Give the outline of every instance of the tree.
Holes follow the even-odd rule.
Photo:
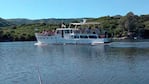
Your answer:
[[[134,13],[133,12],[129,12],[128,14],[127,12],[127,15],[121,18],[119,22],[119,27],[123,29],[123,33],[126,32],[128,33],[126,34],[131,34],[131,35],[135,33],[137,31],[138,17],[139,16],[134,15]]]
[[[3,35],[3,31],[1,29],[0,31],[0,42],[2,39]]]

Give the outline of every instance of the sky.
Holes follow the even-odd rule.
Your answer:
[[[145,14],[149,14],[149,0],[0,0],[0,17],[6,19],[18,18],[37,19],[56,18],[78,18],[91,17],[96,18],[109,15],[109,16],[120,15],[125,15],[129,12],[132,11],[134,14],[139,15]]]

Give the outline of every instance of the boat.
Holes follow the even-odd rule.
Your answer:
[[[84,22],[76,23],[71,23],[70,22],[69,27],[66,27],[63,23],[61,28],[57,28],[56,30],[49,31],[45,31],[41,33],[35,33],[35,36],[37,40],[37,43],[35,44],[64,44],[62,45],[71,44],[76,44],[74,45],[80,44],[84,44],[95,45],[103,43],[107,43],[111,42],[111,40],[108,36],[107,32],[103,33],[105,34],[100,34],[99,28],[80,28],[83,26],[88,25],[86,26],[93,25],[100,25],[100,23],[98,22],[90,22],[82,21]]]

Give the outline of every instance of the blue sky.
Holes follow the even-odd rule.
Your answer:
[[[34,19],[53,18],[73,18],[92,17],[98,17],[110,15],[110,16],[117,15],[117,14],[124,15],[130,11],[131,11],[138,15],[145,14],[149,14],[149,0],[0,0],[0,17],[3,18],[7,19],[12,18],[23,18]]]

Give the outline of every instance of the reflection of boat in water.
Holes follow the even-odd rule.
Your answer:
[[[93,45],[103,43],[108,43],[110,42],[110,38],[108,38],[108,35],[106,31],[104,34],[100,34],[98,28],[77,28],[78,26],[91,25],[98,25],[101,23],[95,22],[89,22],[83,21],[85,22],[77,23],[70,23],[70,26],[67,28],[58,28],[55,30],[48,32],[50,31],[44,31],[44,33],[35,33],[35,34],[38,44],[88,44]],[[72,25],[76,27],[73,28],[71,27]]]
[[[43,53],[45,54],[43,55],[48,55],[48,57],[50,53],[50,56],[55,56],[53,57],[57,56],[64,57],[68,57],[69,59],[70,55],[72,57],[77,57],[79,56],[84,58],[85,56],[85,58],[88,57],[105,55],[109,48],[109,46],[107,45],[102,44],[100,45],[95,46],[87,45],[55,45],[39,46],[37,47],[38,51],[38,52]]]

